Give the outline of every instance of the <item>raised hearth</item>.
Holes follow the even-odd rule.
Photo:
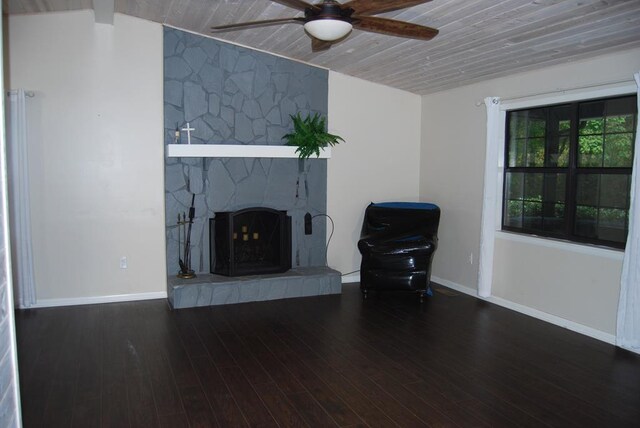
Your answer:
[[[239,303],[331,294],[340,294],[342,290],[340,272],[327,267],[298,267],[284,273],[233,277],[210,274],[199,274],[197,278],[187,280],[171,276],[168,279],[168,298],[171,305],[174,309]]]

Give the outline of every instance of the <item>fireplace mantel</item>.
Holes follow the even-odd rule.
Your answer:
[[[167,147],[167,157],[174,157],[225,158],[235,157],[264,158],[298,158],[298,154],[295,151],[297,147],[289,146],[263,145],[238,145],[216,144],[169,144]],[[321,151],[319,158],[326,159],[331,157],[331,148],[326,148]],[[316,158],[312,155],[311,159]]]

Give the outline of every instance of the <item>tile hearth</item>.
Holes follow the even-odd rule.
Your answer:
[[[340,294],[342,290],[341,273],[328,267],[299,267],[280,274],[275,274],[229,277],[211,274],[199,274],[197,278],[191,279],[181,279],[174,276],[168,276],[168,298],[171,305],[174,309],[239,303],[331,294]]]

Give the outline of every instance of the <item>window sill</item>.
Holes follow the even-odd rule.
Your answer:
[[[532,245],[563,250],[569,252],[577,253],[622,261],[624,256],[624,251],[592,245],[572,242],[534,235],[527,235],[501,230],[497,230],[495,234],[496,239],[500,239]]]

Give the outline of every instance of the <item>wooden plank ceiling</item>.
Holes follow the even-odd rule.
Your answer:
[[[364,79],[419,94],[426,94],[484,80],[605,53],[640,47],[640,0],[434,0],[424,4],[378,16],[407,21],[440,29],[440,34],[432,41],[418,41],[354,30],[348,38],[324,52],[311,53],[310,41],[300,25],[286,25],[214,34],[217,38],[300,60]],[[302,16],[301,12],[268,0],[115,0],[115,11],[207,35],[211,26],[247,21]],[[11,14],[50,12],[93,8],[93,0],[3,0],[4,10]]]

